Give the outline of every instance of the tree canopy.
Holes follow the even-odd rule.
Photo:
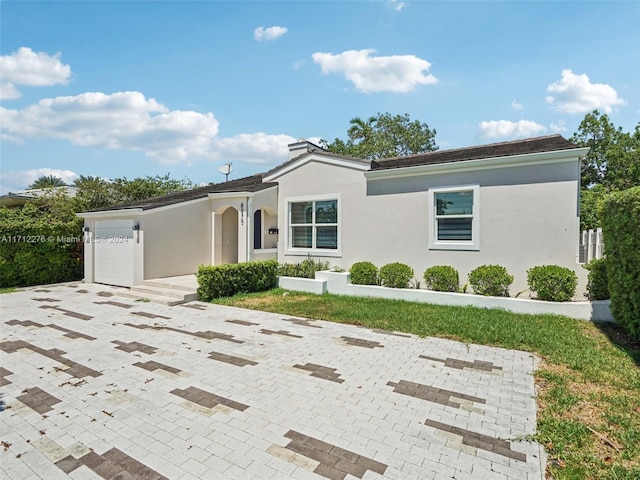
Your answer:
[[[67,186],[62,178],[52,175],[43,175],[37,179],[30,185],[29,185],[28,189],[42,189],[49,188]]]
[[[577,145],[589,147],[590,150],[582,165],[582,188],[591,188],[601,184],[606,190],[620,190],[640,185],[640,123],[637,124],[633,133],[623,132],[622,127],[616,127],[606,114],[601,114],[597,109],[587,114],[570,140]]]
[[[580,211],[581,229],[599,228],[598,207],[605,196],[609,193],[626,189],[640,185],[640,122],[632,133],[624,132],[621,127],[616,127],[606,114],[602,114],[597,110],[586,114],[573,136],[569,139],[578,146],[585,146],[591,149],[582,163],[581,176],[582,185]]]
[[[435,142],[436,129],[430,129],[428,125],[417,120],[411,120],[409,114],[393,116],[389,113],[379,114],[372,116],[365,120],[359,117],[353,118],[347,131],[347,140],[335,139],[331,144],[322,139],[321,146],[329,151],[334,153],[368,159],[384,158],[422,153],[439,149]]]

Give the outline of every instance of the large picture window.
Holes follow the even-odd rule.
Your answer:
[[[336,252],[339,248],[339,225],[338,198],[330,198],[300,201],[289,201],[289,249],[301,249],[311,251],[319,251]]]
[[[470,186],[468,187],[451,187],[430,189],[429,201],[431,217],[430,248],[439,249],[479,250],[479,220],[479,186]]]

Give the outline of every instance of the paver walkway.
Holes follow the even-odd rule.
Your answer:
[[[116,288],[76,283],[34,288],[1,296],[0,390],[7,409],[0,413],[0,476],[5,479],[261,479],[465,479],[543,479],[540,445],[522,439],[535,430],[534,358],[528,353],[426,338],[195,302],[174,308],[115,297]]]

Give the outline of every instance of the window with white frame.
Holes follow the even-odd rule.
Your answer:
[[[435,188],[429,190],[429,208],[431,217],[430,242],[429,248],[434,249],[467,250],[479,250],[479,185],[470,186]]]
[[[288,202],[289,217],[288,246],[289,250],[296,250],[313,251],[320,254],[323,252],[334,253],[339,250],[339,203],[337,198],[316,198],[307,200],[295,201],[291,198]]]

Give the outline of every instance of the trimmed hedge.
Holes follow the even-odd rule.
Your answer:
[[[228,264],[212,266],[208,265],[200,265],[197,275],[198,285],[198,294],[201,301],[210,301],[215,298],[232,296],[239,293],[246,293],[264,291],[274,288],[277,283],[278,262],[274,260],[267,260],[234,264]]]
[[[0,288],[48,284],[79,280],[83,278],[83,247],[82,220],[71,215],[57,215],[46,211],[34,203],[28,203],[22,207],[12,209],[0,208]]]
[[[527,279],[530,290],[537,292],[537,296],[539,300],[562,302],[569,301],[574,295],[577,287],[578,279],[576,273],[570,269],[556,265],[546,265],[542,266],[536,266],[527,270]]]
[[[325,261],[315,261],[309,258],[297,264],[288,263],[279,265],[277,275],[280,276],[315,279],[315,271],[329,270],[329,263]]]
[[[499,265],[485,265],[475,268],[469,275],[469,282],[476,294],[488,296],[496,296],[509,297],[508,287],[513,281],[513,276],[510,275],[505,268]]]
[[[606,257],[598,259],[594,259],[586,265],[584,267],[589,271],[588,276],[587,290],[586,294],[589,300],[604,300],[610,298],[608,283],[607,264]]]
[[[352,265],[349,271],[352,284],[369,285],[377,285],[379,281],[379,275],[378,268],[373,263],[366,261],[357,262]]]
[[[426,288],[431,290],[445,292],[457,292],[459,287],[459,275],[457,270],[450,266],[434,266],[426,269],[423,276]]]
[[[608,285],[611,298],[611,310],[615,320],[622,327],[634,338],[640,340],[640,190],[640,186],[607,195],[601,205],[600,216],[603,232],[607,262]]]
[[[408,288],[409,282],[413,277],[414,273],[413,269],[405,264],[397,262],[385,265],[380,268],[379,275],[380,281],[383,286],[393,288]]]

